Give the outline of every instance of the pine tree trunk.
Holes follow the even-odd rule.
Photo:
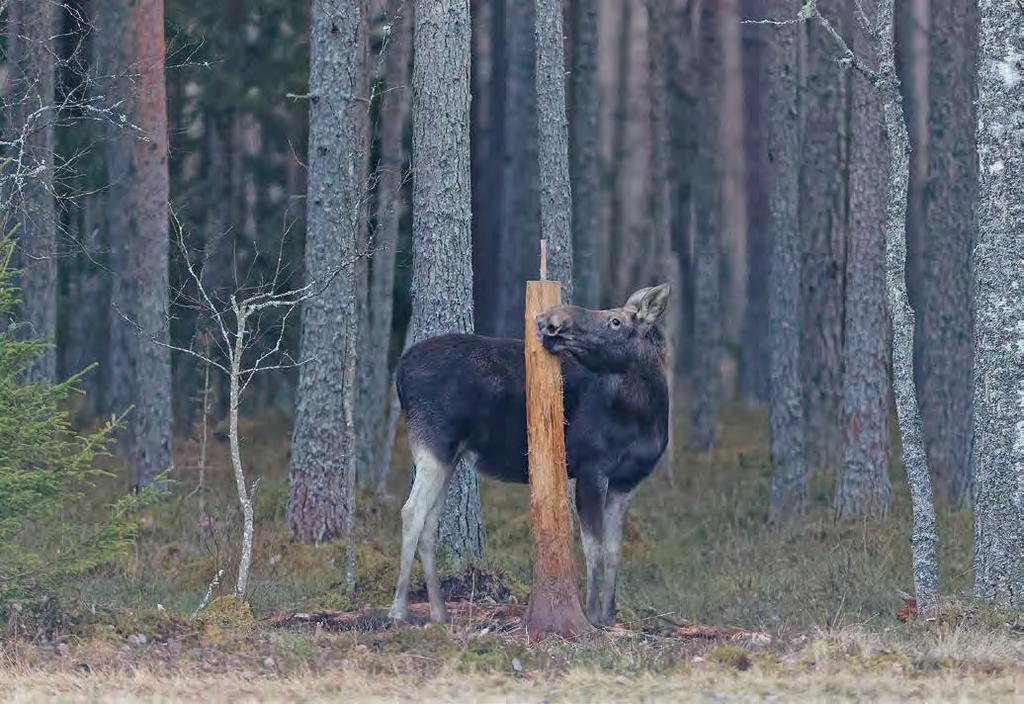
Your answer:
[[[58,118],[54,92],[54,37],[57,32],[55,3],[36,0],[13,0],[8,7],[6,57],[8,93],[5,97],[5,142],[3,158],[9,160],[0,171],[0,181],[5,204],[0,229],[3,236],[14,234],[16,244],[14,264],[20,271],[16,284],[20,287],[20,336],[57,343],[57,224],[53,192],[54,170],[54,126]],[[51,345],[28,368],[28,379],[56,382],[56,349]]]
[[[414,258],[412,290],[413,305],[411,343],[444,333],[464,333],[473,331],[473,278],[471,253],[470,172],[470,95],[469,74],[471,26],[468,0],[423,0],[417,4],[416,13],[413,83],[413,236]],[[478,482],[475,470],[468,462],[462,460],[450,485],[440,529],[441,544],[449,557],[460,561],[477,557],[484,552],[484,531],[480,511]]]
[[[348,520],[347,474],[355,470],[345,415],[347,400],[354,392],[350,377],[346,377],[346,350],[357,349],[350,338],[358,333],[358,310],[349,270],[356,252],[361,216],[362,176],[367,148],[365,96],[360,93],[366,59],[365,10],[362,0],[314,0],[311,27],[309,161],[306,223],[305,280],[327,288],[303,304],[300,358],[308,361],[301,366],[289,480],[288,527],[293,541],[320,542],[344,536]]]
[[[598,78],[598,23],[600,3],[596,0],[576,0],[572,5],[572,64],[569,77],[571,93],[571,120],[569,124],[574,270],[574,298],[579,305],[590,308],[600,308],[602,290],[600,273],[601,255],[601,183],[599,143],[600,94]]]
[[[700,52],[696,59],[700,92],[696,107],[700,136],[697,143],[692,180],[696,218],[693,247],[695,288],[694,311],[694,387],[688,441],[691,448],[698,451],[709,451],[716,443],[721,374],[722,349],[721,288],[720,274],[722,254],[721,232],[720,171],[717,153],[719,148],[720,96],[715,87],[719,85],[721,74],[721,48],[718,34],[717,7],[712,3],[703,9],[704,14],[700,22]]]
[[[376,213],[377,228],[372,241],[372,270],[370,275],[369,316],[364,358],[360,360],[361,373],[357,377],[358,390],[355,411],[357,476],[363,485],[376,486],[388,468],[382,464],[382,447],[386,439],[382,431],[390,396],[389,362],[393,312],[395,261],[403,203],[406,161],[404,142],[412,91],[409,85],[409,73],[412,38],[413,7],[402,0],[391,0],[388,18],[390,31],[385,60],[386,85],[381,104],[380,158]]]
[[[975,589],[977,596],[1002,604],[1024,605],[1024,443],[1024,305],[1024,186],[1021,181],[1024,165],[1024,12],[1017,4],[1001,0],[980,0],[978,7],[980,23],[978,75],[978,126],[979,182],[977,218],[978,230],[974,266],[976,311],[974,373],[974,442],[976,526]]]
[[[547,242],[547,262],[549,279],[561,282],[561,297],[563,304],[571,304],[573,300],[573,251],[571,214],[572,204],[569,170],[562,18],[561,0],[535,0],[535,14],[536,90],[537,94],[541,236]]]
[[[801,168],[802,297],[802,336],[801,361],[805,402],[807,459],[812,469],[837,468],[842,449],[840,421],[844,327],[844,300],[847,236],[847,150],[849,73],[837,66],[835,43],[817,23],[807,23],[806,91],[803,106],[804,135]],[[829,0],[822,9],[842,29],[841,18],[836,16],[837,0]]]
[[[976,0],[931,0],[929,95],[929,137],[927,193],[923,234],[923,289],[921,298],[920,403],[931,471],[957,506],[971,507],[973,472],[971,457],[971,386],[973,314],[971,260],[974,240],[977,187],[977,153],[975,149],[977,37]]]
[[[770,512],[774,521],[803,513],[807,498],[807,471],[804,453],[803,396],[800,374],[800,250],[799,189],[800,125],[798,119],[800,100],[798,88],[799,62],[799,33],[803,29],[796,24],[777,27],[769,52],[768,73],[768,111],[772,118],[769,123],[767,141],[771,188],[769,197],[771,230],[768,339],[770,350],[770,414],[772,470]],[[775,16],[783,16],[788,6],[787,2],[780,0],[771,9]]]
[[[851,75],[851,99],[854,106],[850,118],[849,187],[850,223],[846,275],[846,342],[843,355],[842,407],[844,442],[843,461],[838,473],[834,500],[837,518],[846,519],[885,515],[888,509],[890,486],[888,475],[888,321],[885,308],[885,214],[888,200],[887,185],[888,150],[881,94],[863,74],[856,72]],[[858,23],[854,23],[852,49],[859,56],[874,56],[875,46]]]
[[[506,92],[504,104],[504,139],[505,149],[500,242],[497,253],[500,264],[498,274],[499,305],[497,335],[519,337],[521,333],[526,278],[537,268],[527,263],[537,261],[538,235],[540,228],[539,196],[537,190],[539,167],[534,39],[535,11],[533,0],[506,0]]]
[[[744,116],[744,146],[746,182],[745,191],[747,201],[746,302],[741,349],[739,391],[741,399],[749,405],[759,405],[767,402],[769,395],[769,351],[768,336],[769,302],[770,212],[768,195],[771,185],[767,161],[766,132],[776,114],[767,110],[767,77],[765,69],[766,56],[776,37],[764,32],[765,27],[746,25],[743,32]],[[742,12],[744,18],[758,18],[764,11],[762,0],[744,0]]]

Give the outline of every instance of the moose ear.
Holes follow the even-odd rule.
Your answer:
[[[640,289],[631,295],[624,306],[624,309],[634,312],[640,324],[653,325],[664,312],[668,304],[670,289],[669,284],[665,283],[657,286]]]

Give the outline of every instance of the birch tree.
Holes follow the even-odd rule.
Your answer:
[[[979,185],[977,219],[977,244],[974,254],[974,287],[977,315],[974,345],[974,451],[976,495],[975,591],[979,597],[1003,604],[1024,605],[1024,224],[1024,188],[1019,177],[1024,173],[1024,7],[1000,0],[980,0],[978,7],[980,22],[978,74],[978,125]]]
[[[413,79],[413,249],[412,316],[409,344],[444,333],[467,333],[473,331],[473,280],[471,247],[470,136],[470,86],[471,24],[468,0],[418,0],[416,8]],[[480,511],[478,480],[474,467],[462,459],[449,486],[440,528],[440,542],[448,557],[465,561],[483,553],[485,536]],[[517,302],[521,327],[521,298]]]

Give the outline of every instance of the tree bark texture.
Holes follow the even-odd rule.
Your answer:
[[[506,87],[504,120],[504,171],[502,197],[502,229],[498,253],[499,261],[498,280],[500,321],[496,334],[515,337],[519,335],[525,280],[536,267],[529,268],[528,263],[537,261],[538,243],[540,229],[538,132],[534,37],[535,13],[534,0],[506,0]]]
[[[6,56],[8,93],[4,98],[5,145],[2,158],[9,160],[2,168],[4,212],[0,225],[4,236],[14,234],[16,244],[14,264],[19,271],[17,281],[20,291],[19,325],[24,326],[19,336],[56,342],[57,324],[57,224],[54,199],[54,126],[58,118],[54,92],[54,37],[57,32],[55,3],[36,0],[13,0],[8,7]],[[27,372],[28,379],[56,382],[56,348],[51,346],[32,362]]]
[[[413,115],[413,235],[412,330],[409,344],[440,334],[473,332],[473,278],[471,250],[469,80],[471,29],[468,0],[422,0],[416,7]],[[477,474],[469,462],[460,461],[448,491],[440,528],[441,545],[450,558],[462,561],[481,555],[484,550],[484,530],[481,517]]]
[[[360,362],[355,421],[356,432],[357,476],[364,485],[375,486],[380,483],[380,476],[387,473],[388,467],[383,465],[382,448],[387,436],[383,431],[390,393],[389,358],[392,328],[396,253],[404,201],[403,197],[406,169],[405,137],[411,98],[409,82],[412,36],[413,6],[403,0],[391,0],[388,15],[390,30],[385,59],[385,86],[381,104],[380,151],[377,186],[376,217],[377,226],[372,242],[372,257],[369,284],[367,338],[364,357]]]
[[[778,115],[767,109],[768,77],[765,68],[767,52],[772,50],[775,37],[759,25],[745,25],[743,29],[744,149],[746,182],[745,195],[747,201],[746,300],[741,349],[739,391],[741,399],[749,405],[759,405],[768,401],[769,391],[769,271],[771,215],[768,196],[771,185],[764,132]],[[742,10],[744,19],[759,18],[765,10],[762,0],[744,0]]]
[[[770,351],[770,385],[769,406],[772,470],[770,497],[770,513],[773,520],[789,518],[804,511],[807,498],[807,467],[804,453],[803,392],[800,371],[800,309],[801,277],[799,199],[800,124],[798,119],[800,103],[798,86],[800,26],[791,24],[776,28],[768,54],[768,109],[770,116],[767,139],[768,161],[771,187],[769,197],[771,231],[768,340]],[[771,8],[772,16],[784,16],[790,3],[780,0]]]
[[[1024,225],[1024,185],[1021,180],[1024,164],[1024,11],[1017,4],[995,0],[981,0],[978,5],[980,25],[978,73],[978,122],[979,186],[977,220],[978,228],[974,267],[976,312],[974,374],[974,446],[976,509],[975,591],[979,597],[1001,604],[1024,605]]]
[[[600,308],[602,287],[600,278],[601,264],[601,169],[599,147],[600,94],[598,76],[598,38],[599,0],[574,0],[571,10],[572,61],[569,77],[571,100],[571,120],[569,124],[569,146],[572,201],[574,299],[578,305],[590,308]]]
[[[365,157],[367,108],[359,91],[365,70],[366,50],[364,7],[361,0],[314,0],[312,11],[310,74],[309,157],[306,215],[305,280],[326,288],[303,303],[300,358],[307,361],[300,368],[289,482],[288,525],[292,540],[317,543],[345,535],[347,520],[346,474],[355,470],[345,419],[346,397],[353,393],[345,370],[351,337],[359,333],[352,278],[344,268],[351,265],[357,251]]]
[[[971,259],[974,243],[977,186],[977,153],[975,148],[977,37],[976,0],[931,0],[929,91],[928,121],[929,131],[928,171],[922,248],[923,260],[920,333],[919,373],[921,410],[929,464],[934,475],[955,505],[970,508],[973,473],[971,458],[971,377],[973,346],[973,309]]]
[[[906,282],[907,247],[906,238],[907,195],[909,186],[910,146],[895,58],[895,33],[894,0],[877,0],[876,47],[880,79],[877,84],[882,97],[889,150],[889,163],[885,234],[887,300],[892,327],[892,369],[893,389],[901,440],[903,462],[911,492],[913,517],[912,544],[913,573],[918,612],[923,615],[933,614],[937,606],[939,591],[936,549],[937,539],[932,482],[927,463],[914,374],[914,350],[915,316],[909,300]]]
[[[575,563],[573,557],[566,463],[562,377],[559,357],[545,351],[539,340],[532,334],[535,328],[535,316],[560,303],[559,284],[552,281],[531,281],[527,283],[525,310],[525,356],[531,535],[533,539],[533,581],[525,622],[531,640],[536,641],[549,634],[573,637],[593,629],[583,612],[577,591]]]
[[[720,96],[716,88],[721,79],[721,44],[718,34],[717,5],[709,2],[703,9],[699,33],[700,48],[699,56],[695,57],[701,90],[696,106],[701,136],[698,140],[691,176],[696,217],[693,248],[695,289],[694,320],[694,356],[693,395],[688,442],[691,448],[698,451],[709,451],[716,443],[721,376],[723,324],[721,314],[721,220],[720,165],[718,160]]]
[[[851,112],[848,103],[850,73],[837,66],[835,43],[818,23],[806,23],[806,92],[802,107],[804,131],[800,172],[801,185],[802,295],[801,300],[803,337],[801,355],[806,424],[806,442],[809,464],[813,469],[838,468],[843,445],[840,429],[847,233],[848,116]],[[838,0],[821,3],[822,11],[842,29]]]
[[[888,509],[890,486],[888,475],[888,321],[885,308],[887,171],[889,161],[881,93],[863,75],[855,72],[851,77],[852,110],[850,114],[849,203],[850,222],[846,272],[846,342],[843,352],[842,412],[845,454],[837,476],[835,507],[837,518],[846,519],[885,515]],[[856,55],[874,57],[873,39],[854,21],[852,48]]]
[[[547,242],[547,262],[549,278],[561,282],[562,299],[567,304],[573,302],[573,278],[572,201],[569,168],[562,16],[561,0],[535,0],[535,69],[537,101],[541,236]]]

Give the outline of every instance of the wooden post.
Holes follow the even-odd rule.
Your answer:
[[[533,579],[530,602],[524,619],[530,639],[536,641],[551,633],[571,637],[593,630],[581,607],[577,590],[569,516],[564,428],[563,388],[559,357],[544,350],[536,335],[535,316],[560,303],[560,284],[555,281],[528,281],[525,311],[525,358],[531,529],[533,537]]]

